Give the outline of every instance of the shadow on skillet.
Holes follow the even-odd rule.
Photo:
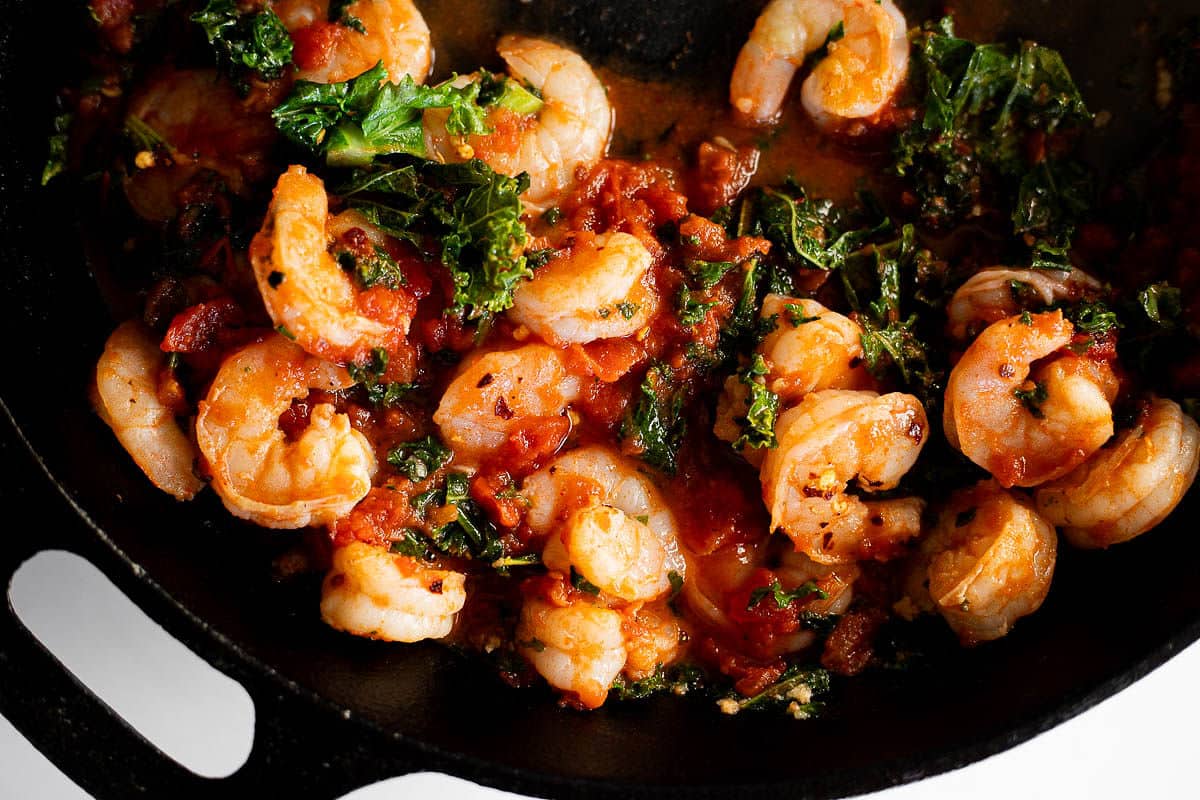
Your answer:
[[[709,702],[662,698],[581,714],[558,709],[547,693],[507,691],[484,665],[432,645],[398,647],[340,636],[319,623],[314,582],[275,583],[270,560],[288,545],[287,535],[250,528],[228,517],[211,492],[184,506],[150,487],[87,406],[84,385],[113,322],[85,271],[68,196],[37,190],[49,103],[63,68],[51,51],[71,47],[66,4],[6,2],[0,28],[0,108],[10,121],[0,131],[0,217],[5,221],[2,319],[8,362],[0,374],[0,395],[28,444],[64,494],[94,521],[102,535],[79,522],[6,428],[4,496],[9,509],[31,509],[35,523],[9,526],[0,548],[6,570],[43,546],[64,546],[89,556],[159,622],[211,661],[245,683],[258,704],[259,739],[248,766],[224,783],[197,779],[138,742],[33,646],[8,614],[0,641],[0,710],[80,784],[99,797],[196,796],[270,787],[302,797],[329,797],[382,776],[430,768],[524,793],[599,797],[751,795],[829,797],[860,793],[960,766],[1028,738],[1124,687],[1200,635],[1200,540],[1192,530],[1198,509],[1195,493],[1158,532],[1108,553],[1064,552],[1047,604],[1003,641],[966,652],[939,637],[928,664],[902,672],[874,672],[839,687],[825,719],[800,724],[782,715],[721,716]],[[673,69],[726,79],[735,49],[751,26],[755,12],[733,3],[549,2],[513,5],[517,25],[577,42],[592,56],[653,73]],[[1023,34],[1063,50],[1093,108],[1114,110],[1115,120],[1092,155],[1109,165],[1138,161],[1138,136],[1152,133],[1148,42],[1132,34],[1144,12],[1127,4],[1097,14],[1093,4],[1022,2],[999,22],[1000,35]]]

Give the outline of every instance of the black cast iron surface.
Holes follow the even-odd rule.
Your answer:
[[[160,755],[78,686],[19,624],[8,607],[0,623],[0,711],[84,788],[101,798],[235,796],[269,787],[273,794],[325,799],[385,776],[432,769],[528,794],[590,797],[847,796],[959,767],[1035,735],[1127,685],[1200,636],[1200,583],[1193,578],[1200,554],[1194,497],[1158,532],[1108,553],[1063,552],[1049,600],[1002,642],[965,652],[948,646],[927,666],[900,673],[875,672],[838,689],[829,717],[800,725],[780,714],[722,716],[708,703],[665,698],[583,714],[558,709],[546,693],[508,691],[484,668],[436,646],[394,646],[337,635],[318,621],[316,583],[280,583],[271,576],[271,558],[285,547],[289,536],[235,524],[208,492],[193,504],[179,504],[152,488],[86,406],[85,387],[102,343],[114,324],[89,278],[64,192],[36,189],[56,75],[54,30],[74,4],[4,2],[0,30],[0,219],[3,223],[0,312],[5,358],[0,374],[3,479],[0,489],[9,522],[0,541],[0,570],[6,579],[25,558],[46,547],[71,549],[91,559],[156,620],[216,666],[242,682],[257,702],[257,739],[248,764],[225,782],[198,778]],[[750,27],[756,7],[712,2],[590,3],[554,0],[513,7],[519,25],[577,42],[594,58],[612,58],[635,69],[704,71],[725,81],[735,49]],[[1106,164],[1130,163],[1137,135],[1150,132],[1148,40],[1133,39],[1136,21],[1151,18],[1144,8],[1095,8],[1091,3],[1015,3],[1007,29],[1064,49],[1094,108],[1117,112],[1100,154]],[[1116,89],[1120,76],[1133,76],[1133,88]],[[1173,16],[1152,20],[1162,30]]]

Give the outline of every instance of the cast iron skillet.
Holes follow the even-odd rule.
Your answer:
[[[224,782],[198,778],[155,751],[66,675],[7,610],[0,625],[0,711],[85,789],[100,797],[196,796],[270,788],[279,796],[328,798],[376,779],[417,770],[438,770],[522,793],[595,797],[734,796],[833,797],[861,793],[955,768],[1018,743],[1078,713],[1148,672],[1200,635],[1200,540],[1187,523],[1197,511],[1194,497],[1159,531],[1108,553],[1064,552],[1048,602],[1003,641],[967,652],[949,646],[925,668],[863,676],[838,694],[829,718],[800,725],[780,714],[719,716],[710,703],[665,698],[583,714],[560,710],[546,694],[505,690],[485,668],[436,646],[391,646],[338,635],[318,622],[314,583],[276,584],[268,566],[287,538],[236,524],[209,494],[181,505],[151,487],[85,405],[85,384],[102,342],[114,325],[88,276],[64,195],[36,189],[59,54],[73,47],[60,24],[75,3],[0,2],[0,188],[4,365],[0,372],[0,397],[12,424],[3,446],[6,529],[0,541],[3,577],[38,549],[67,548],[90,558],[163,626],[249,689],[257,708],[257,739],[248,764]],[[633,69],[701,71],[722,82],[757,10],[735,2],[608,0],[603,7],[583,0],[551,0],[526,6],[513,2],[517,24],[577,43],[594,59],[617,58]],[[1183,14],[1186,2],[1161,3],[1176,10],[1153,20],[1144,8],[1036,1],[1014,3],[1003,29],[1063,48],[1094,109],[1116,113],[1099,153],[1101,165],[1133,163],[1142,137],[1153,133],[1149,39],[1134,36],[1139,19],[1165,30]]]

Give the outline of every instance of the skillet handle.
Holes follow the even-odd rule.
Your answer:
[[[413,771],[418,767],[404,756],[406,748],[403,742],[387,742],[387,753],[378,752],[385,737],[271,677],[179,612],[176,619],[162,619],[163,603],[138,602],[149,591],[54,490],[20,440],[6,408],[0,407],[0,463],[9,467],[7,480],[0,482],[0,497],[8,508],[36,510],[37,526],[13,526],[0,535],[0,572],[5,584],[22,562],[45,549],[62,549],[77,553],[99,568],[140,607],[152,607],[159,613],[156,621],[175,631],[190,648],[245,688],[255,703],[255,739],[246,764],[225,779],[200,778],[159,751],[86,688],[22,625],[6,595],[0,616],[0,712],[52,762],[81,787],[100,800],[142,797],[211,798],[223,792],[233,797],[254,796],[267,790],[268,795],[331,799],[373,781]]]

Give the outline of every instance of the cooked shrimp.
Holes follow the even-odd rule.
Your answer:
[[[651,675],[661,666],[668,666],[678,660],[681,650],[681,639],[686,639],[678,616],[668,608],[665,601],[652,604],[635,606],[626,612],[623,619],[623,633],[627,658],[622,672],[632,680],[640,680]]]
[[[517,646],[543,678],[555,688],[575,695],[585,708],[596,708],[602,705],[613,682],[624,666],[627,659],[620,612],[584,602],[559,608],[535,597],[524,601],[515,639]]]
[[[216,70],[182,70],[166,69],[154,72],[131,96],[127,112],[126,128],[150,141],[161,140],[160,148],[144,150],[137,160],[139,168],[126,179],[123,187],[133,209],[142,218],[160,222],[173,221],[184,205],[182,189],[193,179],[207,171],[215,172],[231,193],[245,196],[258,181],[268,176],[269,155],[278,135],[268,110],[258,106],[255,97],[241,98],[230,81],[224,80]]]
[[[928,424],[923,406],[911,395],[896,393],[881,396],[869,391],[828,390],[809,394],[799,405],[783,413],[776,424],[779,446],[769,451],[760,471],[764,498],[771,516],[771,530],[780,529],[795,543],[796,549],[822,564],[843,563],[867,558],[888,559],[907,540],[919,533],[923,503],[918,497],[867,502],[843,492],[851,479],[868,492],[894,488],[915,462],[927,438]]]
[[[136,321],[129,321],[119,326],[109,338],[96,367],[94,406],[99,416],[113,431],[121,444],[155,486],[181,500],[189,500],[205,486],[193,471],[196,455],[194,445],[176,423],[174,412],[160,400],[158,392],[159,375],[165,364],[165,356],[143,327]]]
[[[1058,302],[1077,299],[1100,291],[1101,283],[1081,270],[1039,270],[996,267],[980,271],[967,280],[954,294],[947,307],[947,333],[959,342],[965,341],[989,325],[1018,313],[1023,309],[1038,310]]]
[[[730,83],[730,100],[735,109],[757,123],[768,123],[778,116],[790,83],[806,58],[828,42],[828,54],[817,64],[802,85],[802,103],[810,115],[823,126],[873,116],[891,99],[907,72],[909,46],[905,18],[891,0],[772,0],[760,15],[749,38],[739,54]],[[840,24],[843,35],[835,40],[834,34]]]
[[[606,594],[625,601],[648,601],[670,592],[672,571],[682,580],[688,571],[678,543],[675,518],[653,484],[632,464],[603,447],[587,447],[569,452],[524,480],[521,493],[529,503],[526,521],[533,532],[549,536],[543,559],[548,567],[566,573],[572,568]]]
[[[540,93],[543,103],[535,117],[520,116],[516,119],[502,119],[497,115],[513,115],[503,108],[492,112],[488,119],[495,131],[489,135],[452,136],[445,130],[446,110],[429,110],[424,117],[427,151],[442,161],[459,161],[478,156],[498,172],[509,175],[528,173],[531,186],[523,196],[527,208],[542,212],[573,184],[576,168],[598,161],[606,152],[614,117],[605,88],[587,63],[577,53],[545,40],[510,34],[501,38],[497,48],[513,79],[529,84]]]
[[[326,403],[311,408],[309,426],[292,442],[279,427],[279,419],[295,399],[306,397],[311,387],[334,392],[354,384],[344,369],[309,355],[283,337],[274,334],[263,341],[248,346],[226,358],[213,381],[206,399],[200,402],[195,431],[199,447],[212,472],[212,484],[230,513],[268,528],[297,528],[330,523],[349,512],[370,490],[377,460],[368,439],[351,427],[349,418]]]
[[[1059,311],[1009,318],[991,325],[978,336],[952,370],[945,390],[944,427],[948,441],[974,462],[988,471],[1004,486],[1034,486],[1070,472],[1104,444],[1113,434],[1111,403],[1119,386],[1109,366],[1067,353],[1036,366],[1034,362],[1050,357],[1070,343],[1075,328]]]
[[[581,394],[581,380],[568,372],[561,352],[545,345],[529,344],[510,351],[493,351],[465,364],[444,393],[433,418],[440,429],[443,439],[454,451],[460,463],[469,463],[497,450],[513,432],[534,418],[559,416]]]
[[[984,481],[969,489],[955,493],[940,514],[935,530],[921,544],[916,577],[927,579],[927,596],[923,587],[919,587],[918,605],[932,604],[967,646],[999,638],[1008,632],[1017,619],[1036,611],[1047,595],[1055,565],[1057,540],[1053,526],[1039,515],[1027,499],[1009,492],[993,481]]]
[[[357,0],[342,8],[342,19],[353,18],[361,22],[364,32],[328,19],[330,3],[326,0],[274,0],[272,6],[296,41],[296,78],[321,83],[343,82],[359,75],[382,62],[391,81],[398,83],[404,75],[410,75],[418,83],[422,83],[429,73],[433,55],[430,31],[421,14],[410,0]]]
[[[1120,433],[1110,445],[1100,450],[1069,474],[1036,490],[1036,503],[1041,514],[1061,528],[1069,541],[1079,547],[1101,548],[1132,539],[1161,523],[1181,501],[1195,479],[1200,458],[1200,426],[1173,401],[1154,397],[1146,411],[1133,427]]]
[[[461,610],[466,600],[465,575],[454,571],[434,569],[410,557],[393,554],[383,548],[356,541],[334,550],[331,569],[323,582],[320,608],[323,621],[336,629],[359,636],[397,642],[414,642],[426,639],[439,639],[450,633],[457,612]]]
[[[330,233],[339,227],[348,228],[347,221],[328,217],[328,201],[322,181],[303,167],[293,165],[279,178],[263,226],[250,245],[250,259],[261,295],[271,319],[289,333],[300,346],[313,355],[340,362],[363,360],[374,347],[390,348],[407,333],[412,312],[405,303],[389,303],[377,319],[360,309],[360,295],[352,280],[329,251]],[[369,230],[365,221],[356,223]]]
[[[864,366],[860,326],[849,318],[828,309],[814,300],[793,298],[769,293],[763,300],[761,319],[774,319],[774,326],[758,347],[768,371],[765,377],[766,387],[780,398],[781,407],[787,407],[811,392],[828,389],[870,389],[876,384]],[[720,440],[733,442],[742,434],[736,418],[746,412],[749,389],[737,374],[726,380],[717,404],[714,433]],[[746,447],[741,454],[756,466],[761,466],[764,452]]]
[[[864,364],[861,327],[853,321],[813,300],[792,298],[769,293],[764,300],[761,315],[764,320],[776,316],[775,326],[762,341],[760,348],[769,368],[766,385],[785,405],[811,392],[828,389],[868,389],[875,385]]]
[[[532,280],[517,287],[509,316],[552,344],[586,343],[599,339],[629,336],[645,326],[658,306],[657,297],[645,282],[654,258],[639,239],[627,233],[617,232],[578,239],[573,249],[540,268]]]

